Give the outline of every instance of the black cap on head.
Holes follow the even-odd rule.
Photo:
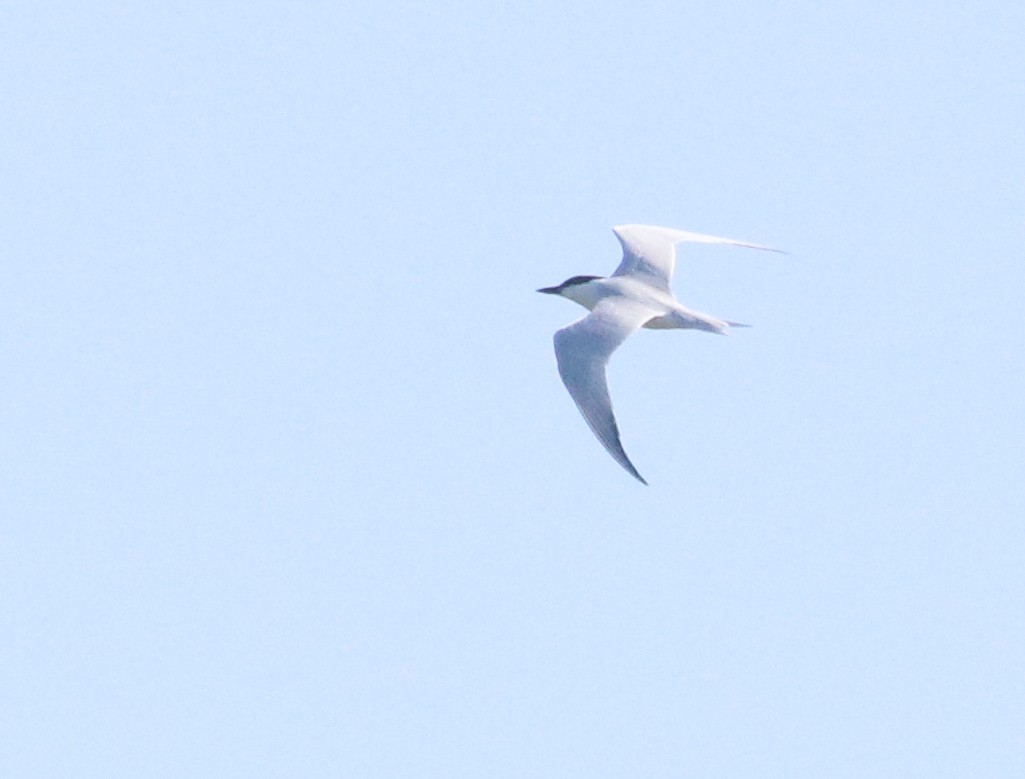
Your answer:
[[[556,287],[541,288],[536,291],[547,294],[558,294],[565,288],[589,282],[589,281],[604,278],[600,276],[586,275],[577,275],[566,280]]]

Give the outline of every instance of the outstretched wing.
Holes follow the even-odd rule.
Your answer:
[[[606,365],[613,351],[631,334],[647,321],[661,312],[625,298],[617,297],[604,299],[584,318],[556,332],[554,338],[555,349],[560,376],[584,418],[597,438],[616,461],[642,483],[647,484],[630,461],[622,446],[607,386]]]
[[[779,251],[765,246],[719,237],[688,232],[669,228],[640,225],[623,225],[613,228],[623,248],[624,256],[613,276],[636,276],[646,283],[666,292],[670,292],[670,281],[673,273],[675,260],[675,244],[683,242],[730,245],[772,251]]]

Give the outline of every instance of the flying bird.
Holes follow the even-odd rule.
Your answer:
[[[639,328],[662,329],[696,329],[724,335],[733,327],[747,326],[687,309],[674,298],[670,286],[675,260],[675,244],[683,242],[730,245],[778,252],[766,246],[662,227],[638,225],[624,225],[612,228],[623,248],[623,259],[611,277],[580,275],[569,278],[557,286],[542,288],[537,292],[562,296],[587,308],[590,314],[555,333],[554,343],[559,372],[563,382],[592,431],[613,458],[636,479],[647,485],[623,449],[607,386],[606,365],[613,351]]]

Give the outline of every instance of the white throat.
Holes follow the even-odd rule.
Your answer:
[[[564,297],[583,306],[592,311],[599,301],[609,296],[610,292],[602,283],[605,279],[596,279],[580,284],[572,285],[561,290],[560,294]]]

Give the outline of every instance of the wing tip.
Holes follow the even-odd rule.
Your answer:
[[[651,235],[657,235],[661,237],[670,239],[673,243],[691,242],[702,243],[716,243],[773,252],[788,255],[787,251],[764,245],[746,242],[724,237],[698,233],[660,226],[637,224],[623,224],[612,227],[613,232],[622,240],[626,240],[629,233],[647,232]]]
[[[787,255],[790,255],[787,251],[763,245],[734,241],[733,245],[745,248],[749,248]]]
[[[614,430],[614,445],[600,436],[598,436],[601,442],[616,461],[622,467],[636,479],[646,486],[650,486],[633,464],[622,445],[617,426]]]

